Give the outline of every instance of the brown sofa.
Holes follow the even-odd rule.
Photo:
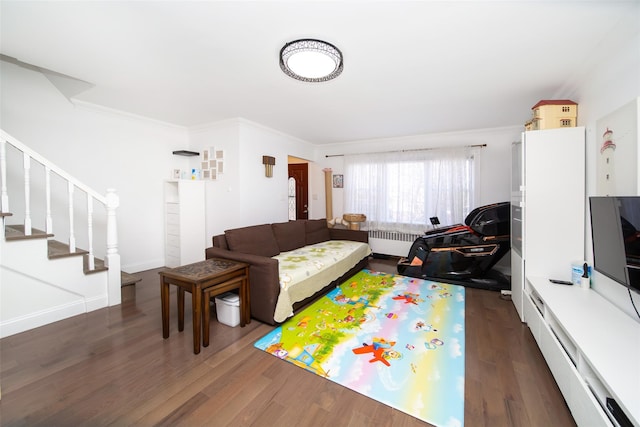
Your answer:
[[[206,258],[219,258],[230,259],[250,264],[250,285],[251,313],[252,317],[265,323],[275,325],[274,314],[280,292],[279,263],[273,256],[305,246],[332,240],[344,240],[368,243],[368,235],[366,231],[328,228],[326,219],[318,220],[299,220],[280,223],[257,225],[228,230],[223,234],[214,236],[212,240],[213,246],[206,249]],[[292,309],[297,310],[325,293],[367,266],[369,256],[365,256],[341,276],[311,296],[295,303]]]

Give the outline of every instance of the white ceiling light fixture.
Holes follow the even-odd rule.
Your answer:
[[[340,75],[343,69],[343,57],[341,51],[331,44],[320,40],[312,39],[301,39],[286,43],[280,52],[280,66],[284,73],[295,79],[307,82],[323,82],[331,80]]]

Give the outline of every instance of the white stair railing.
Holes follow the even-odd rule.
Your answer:
[[[94,250],[93,246],[94,236],[93,218],[95,201],[105,207],[107,221],[106,226],[106,249],[105,264],[108,268],[108,302],[110,306],[120,304],[121,300],[121,284],[120,261],[118,250],[116,210],[119,205],[119,198],[114,189],[108,189],[105,196],[98,193],[64,171],[4,131],[0,129],[0,176],[2,180],[1,186],[0,203],[0,212],[9,212],[9,198],[7,182],[7,158],[6,143],[23,153],[24,187],[25,204],[24,211],[24,235],[31,235],[32,231],[31,216],[31,162],[35,161],[43,165],[45,172],[45,195],[46,199],[45,226],[47,233],[52,234],[54,227],[51,212],[51,171],[67,182],[69,233],[69,252],[76,252],[76,242],[74,222],[74,194],[76,189],[85,193],[87,197],[87,229],[89,270],[94,269]]]

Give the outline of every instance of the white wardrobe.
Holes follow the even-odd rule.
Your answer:
[[[522,133],[522,141],[513,145],[512,181],[512,246],[511,257],[512,279],[512,300],[522,321],[526,321],[523,309],[523,300],[527,276],[544,277],[571,281],[571,263],[584,259],[585,205],[585,127],[575,127],[548,130],[529,131]]]

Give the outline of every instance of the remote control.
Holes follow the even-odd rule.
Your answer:
[[[568,285],[572,285],[574,284],[570,281],[561,280],[553,279],[549,279],[551,283],[557,284]]]

